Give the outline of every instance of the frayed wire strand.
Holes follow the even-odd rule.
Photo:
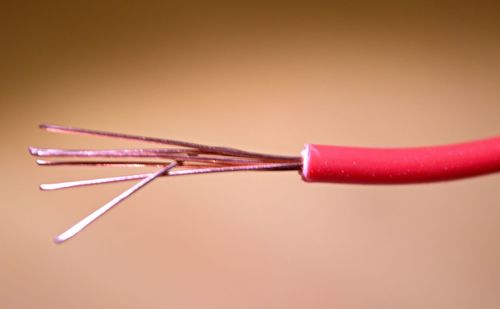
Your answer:
[[[45,184],[40,185],[41,190],[55,190],[85,186],[139,180],[136,184],[120,194],[104,205],[55,238],[55,243],[61,243],[73,237],[86,227],[111,209],[158,177],[246,171],[270,171],[301,170],[303,160],[299,157],[263,154],[225,147],[211,146],[175,140],[76,128],[44,124],[39,127],[49,132],[86,135],[129,140],[146,142],[178,147],[182,148],[149,148],[127,149],[58,149],[30,147],[29,152],[34,156],[47,158],[68,158],[72,160],[37,160],[37,164],[43,166],[54,166],[137,167],[161,167],[157,172],[140,174]]]

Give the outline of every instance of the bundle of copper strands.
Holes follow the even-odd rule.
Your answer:
[[[455,144],[421,147],[397,148],[375,148],[306,144],[300,157],[263,154],[224,147],[216,147],[174,140],[48,125],[40,125],[41,128],[50,132],[89,135],[153,143],[171,147],[155,148],[97,150],[79,150],[30,148],[31,155],[42,157],[67,157],[73,160],[51,161],[37,160],[38,165],[49,166],[74,165],[91,166],[155,167],[159,168],[156,172],[41,185],[41,190],[50,190],[109,183],[137,180],[137,183],[57,237],[55,241],[59,243],[69,239],[99,217],[144,186],[159,177],[209,173],[244,171],[271,171],[298,170],[305,182],[317,182],[363,184],[381,184],[385,185],[423,183],[452,180],[500,172],[500,136],[487,139]]]
[[[43,190],[54,190],[84,186],[137,180],[137,183],[55,238],[55,242],[60,243],[65,241],[72,237],[109,210],[158,177],[213,173],[244,171],[269,171],[300,170],[302,163],[301,157],[273,155],[244,151],[234,148],[211,146],[182,141],[92,130],[44,124],[39,127],[47,132],[86,135],[135,141],[157,144],[171,147],[153,148],[93,150],[94,149],[52,149],[29,147],[30,154],[38,157],[57,158],[69,158],[62,160],[37,160],[37,164],[43,166],[101,166],[136,167],[159,167],[156,172],[104,178],[48,184],[43,184],[39,187]]]

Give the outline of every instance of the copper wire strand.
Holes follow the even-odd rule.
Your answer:
[[[168,165],[162,168],[156,172],[151,174],[144,178],[133,186],[128,189],[105,204],[80,221],[58,236],[53,240],[57,243],[61,243],[65,241],[74,236],[90,224],[110,210],[124,200],[151,182],[159,176],[163,174],[177,165],[177,162],[173,162]]]
[[[36,163],[40,166],[80,166],[111,167],[161,167],[169,164],[171,162],[163,161],[98,161],[58,161],[36,160]],[[186,168],[209,167],[214,167],[225,166],[221,163],[217,164],[203,163],[199,163],[179,162],[177,168]]]
[[[183,170],[178,170],[170,171],[160,176],[161,177],[181,176],[186,175],[202,174],[228,172],[249,171],[280,171],[297,170],[301,167],[301,163],[272,163],[268,164],[262,164],[250,166],[237,166],[231,167],[229,166],[221,167],[199,168]],[[40,185],[40,189],[47,191],[86,186],[111,183],[130,181],[148,177],[149,173],[144,173],[142,174],[138,174],[112,177],[73,181],[47,184]]]
[[[234,148],[216,146],[212,146],[189,142],[170,139],[151,137],[104,131],[78,128],[55,125],[41,124],[40,128],[49,132],[59,133],[76,134],[96,136],[122,139],[169,145],[185,147],[197,149],[210,153],[216,153],[225,155],[240,156],[259,158],[269,158],[290,160],[294,160],[298,157],[290,156],[274,155],[252,152],[241,150]]]
[[[270,159],[264,160],[260,158],[246,158],[228,157],[217,155],[218,156],[202,155],[176,154],[148,153],[147,151],[141,152],[132,152],[126,151],[122,152],[119,150],[105,150],[101,151],[97,150],[76,150],[54,149],[46,149],[31,147],[30,151],[34,156],[43,157],[62,157],[85,158],[158,158],[190,162],[205,162],[220,163],[224,162],[242,164],[252,164],[260,162],[283,162],[283,160]],[[291,160],[284,160],[288,162]]]
[[[164,177],[227,172],[252,171],[275,171],[298,170],[302,169],[302,161],[300,157],[263,154],[225,147],[211,146],[175,140],[100,131],[51,125],[44,124],[39,127],[49,132],[86,135],[138,141],[173,146],[182,148],[145,148],[123,149],[58,149],[29,147],[29,152],[35,157],[64,158],[71,158],[71,160],[37,160],[37,164],[43,166],[57,166],[134,167],[161,167],[157,172],[102,178],[46,184],[39,185],[41,190],[54,190],[102,184],[139,180],[136,184],[117,196],[63,233],[54,239],[58,244],[74,236],[95,220],[137,191],[158,177]]]
[[[201,153],[201,151],[197,149],[170,148],[156,149],[141,148],[139,149],[64,149],[55,149],[45,148],[29,147],[29,150],[32,155],[42,157],[159,157],[171,155],[197,155]]]

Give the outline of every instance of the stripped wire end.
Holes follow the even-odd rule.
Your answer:
[[[225,147],[211,146],[182,141],[117,133],[76,128],[43,124],[39,127],[49,132],[57,133],[86,135],[158,144],[171,147],[153,148],[93,150],[89,149],[52,149],[29,147],[30,154],[37,157],[50,158],[67,158],[60,160],[47,160],[37,159],[37,164],[41,166],[88,166],[103,167],[107,166],[124,167],[159,167],[160,169],[153,173],[146,173],[112,177],[73,181],[40,185],[40,190],[55,190],[100,184],[139,180],[136,184],[117,196],[54,239],[55,243],[61,243],[69,239],[121,202],[154,180],[159,177],[242,171],[279,171],[292,170],[301,171],[302,161],[300,157],[263,154]]]

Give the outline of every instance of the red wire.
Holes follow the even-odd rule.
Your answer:
[[[493,138],[465,143],[439,146],[414,148],[369,148],[332,146],[308,144],[303,152],[303,165],[302,176],[305,181],[312,182],[354,183],[375,184],[394,184],[417,183],[450,180],[492,173],[500,171],[500,137]]]

